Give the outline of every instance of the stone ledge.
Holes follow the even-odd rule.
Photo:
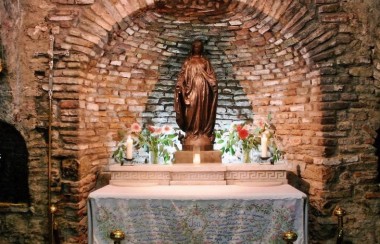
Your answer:
[[[212,164],[202,164],[198,165],[188,164],[160,165],[143,165],[123,166],[114,164],[109,166],[108,169],[111,174],[110,184],[122,186],[151,184],[166,185],[172,185],[183,184],[187,185],[196,184],[206,185],[245,184],[251,185],[282,184],[287,184],[286,171],[288,164],[267,165],[257,164]]]
[[[26,213],[30,211],[31,210],[27,203],[9,203],[4,202],[0,203],[0,213],[6,212],[5,213],[11,212],[14,213]]]

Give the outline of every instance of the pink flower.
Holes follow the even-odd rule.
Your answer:
[[[239,132],[242,128],[242,124],[241,126],[240,124],[236,126],[236,130]]]
[[[239,130],[238,133],[240,139],[245,140],[249,135],[248,130],[247,130],[243,128]]]
[[[160,135],[162,132],[162,128],[160,127],[155,127],[157,128],[153,128],[155,129],[153,133],[153,134],[158,135]]]
[[[259,122],[259,126],[262,128],[264,128],[265,125],[263,121],[261,119]]]
[[[172,128],[168,125],[165,125],[162,127],[163,133],[167,134],[171,132]]]
[[[139,123],[136,122],[132,124],[131,127],[131,132],[134,133],[139,133],[141,131],[141,127]]]

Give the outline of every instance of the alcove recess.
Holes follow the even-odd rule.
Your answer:
[[[24,139],[18,131],[12,126],[0,120],[0,133],[1,137],[0,146],[0,190],[1,194],[0,199],[0,205],[3,207],[21,206],[21,205],[26,207],[29,202],[28,177],[28,153]]]

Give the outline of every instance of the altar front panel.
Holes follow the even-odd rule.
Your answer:
[[[288,185],[265,187],[215,185],[211,186],[156,186],[134,187],[118,187],[109,185],[90,194],[89,201],[89,243],[113,243],[109,238],[109,233],[116,229],[121,229],[126,235],[126,239],[121,243],[279,243],[283,232],[290,230],[296,231],[299,237],[296,243],[306,243],[307,237],[307,225],[306,197],[303,193]]]

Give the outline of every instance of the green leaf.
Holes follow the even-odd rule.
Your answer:
[[[175,134],[171,134],[169,135],[168,136],[169,139],[172,139],[178,136]]]
[[[177,152],[178,151],[180,150],[177,144],[174,144],[174,146]]]

